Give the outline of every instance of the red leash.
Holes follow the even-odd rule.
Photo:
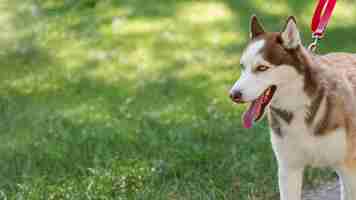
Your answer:
[[[336,4],[336,0],[319,0],[319,2],[314,12],[313,19],[312,17],[311,29],[313,33],[314,42],[307,47],[313,52],[316,48],[318,40],[322,38],[327,25],[329,21]]]

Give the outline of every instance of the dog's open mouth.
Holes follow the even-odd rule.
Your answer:
[[[263,115],[266,107],[270,102],[276,90],[276,86],[271,86],[264,91],[261,96],[256,99],[257,100],[252,101],[247,111],[244,113],[243,118],[243,126],[246,128],[250,128],[252,127],[254,122],[258,121]]]

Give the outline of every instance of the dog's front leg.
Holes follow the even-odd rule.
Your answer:
[[[354,168],[349,168],[346,166],[342,166],[336,169],[340,178],[341,192],[341,200],[355,200],[356,196],[356,169]]]
[[[301,200],[302,187],[303,175],[303,168],[296,168],[298,169],[285,167],[280,166],[278,172],[279,170],[279,184],[280,196],[280,200]]]

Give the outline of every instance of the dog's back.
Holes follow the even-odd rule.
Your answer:
[[[345,75],[348,81],[352,84],[354,92],[356,93],[356,54],[346,53],[331,53],[321,56],[319,56],[319,62],[326,63],[324,64],[330,68],[334,68],[331,70],[335,70],[337,74],[341,75]]]
[[[315,56],[315,62],[320,65],[327,67],[329,71],[330,70],[335,71],[338,75],[345,74],[351,82],[355,82],[356,85],[356,54],[348,53],[327,53],[329,54]]]
[[[314,55],[313,60],[315,65],[313,74],[320,85],[324,86],[331,93],[335,93],[335,95],[340,97],[345,98],[345,91],[347,94],[347,98],[356,98],[356,54],[348,53],[331,53],[323,55]]]

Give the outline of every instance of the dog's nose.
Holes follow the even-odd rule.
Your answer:
[[[230,97],[233,101],[237,103],[242,102],[242,95],[241,91],[231,91],[230,93]]]

